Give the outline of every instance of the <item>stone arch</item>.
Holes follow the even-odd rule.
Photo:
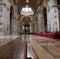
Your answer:
[[[35,23],[33,16],[21,16],[21,24],[23,24],[19,26],[21,26],[21,31],[20,32],[24,33],[24,29],[22,29],[26,27],[30,28],[29,29],[28,33],[33,33],[34,31],[35,26],[34,28],[34,21]],[[24,23],[23,20],[24,22],[24,17],[29,17],[31,21],[29,22],[29,26],[26,26],[24,27]]]
[[[27,17],[28,17],[32,20],[31,21],[33,20],[32,16],[28,16]],[[21,17],[21,20],[22,22],[23,18],[27,16],[24,16]]]

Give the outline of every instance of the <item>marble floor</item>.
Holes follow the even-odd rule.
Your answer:
[[[20,35],[16,36],[1,36],[0,39],[0,59],[25,59],[30,58],[35,59],[60,59],[60,41],[54,39],[42,37],[33,35]],[[27,45],[27,46],[26,47],[26,45]],[[27,58],[25,58],[25,57],[26,57]]]

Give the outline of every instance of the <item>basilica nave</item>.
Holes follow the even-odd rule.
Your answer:
[[[0,59],[60,59],[60,0],[36,0],[38,1],[34,0],[0,0]]]

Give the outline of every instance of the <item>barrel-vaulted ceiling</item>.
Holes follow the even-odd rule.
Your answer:
[[[35,11],[38,6],[41,2],[43,0],[29,0],[28,4],[27,2],[26,4],[26,0],[16,0],[17,2],[17,3],[19,10],[21,10],[23,6],[24,8],[27,4]]]

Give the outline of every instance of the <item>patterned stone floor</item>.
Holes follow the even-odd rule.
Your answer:
[[[21,35],[19,36],[1,36],[0,39],[0,59],[25,59],[24,56],[24,54],[26,51],[24,51],[25,47],[25,39],[27,43],[27,54],[28,59],[30,57],[33,59],[60,59],[60,41],[49,38],[42,37],[38,36],[30,35]]]
[[[44,48],[42,50],[45,49],[46,52],[48,52],[54,59],[60,59],[60,41],[58,41],[57,39],[45,38],[45,37],[34,36],[34,35],[32,37],[33,37],[33,40],[35,40],[33,42],[35,41],[38,45],[40,45],[40,47]],[[38,46],[39,47],[39,46]],[[46,56],[47,57],[47,56]],[[43,58],[42,58],[43,59]],[[49,59],[49,58],[48,59]]]
[[[0,44],[0,59],[24,59],[24,46],[25,44],[24,44],[24,40],[21,40],[21,37],[18,37],[18,36],[3,36],[1,37],[1,42],[2,44]],[[4,39],[6,39],[5,41]],[[2,41],[3,40],[3,41]],[[3,41],[4,41],[4,42]]]

